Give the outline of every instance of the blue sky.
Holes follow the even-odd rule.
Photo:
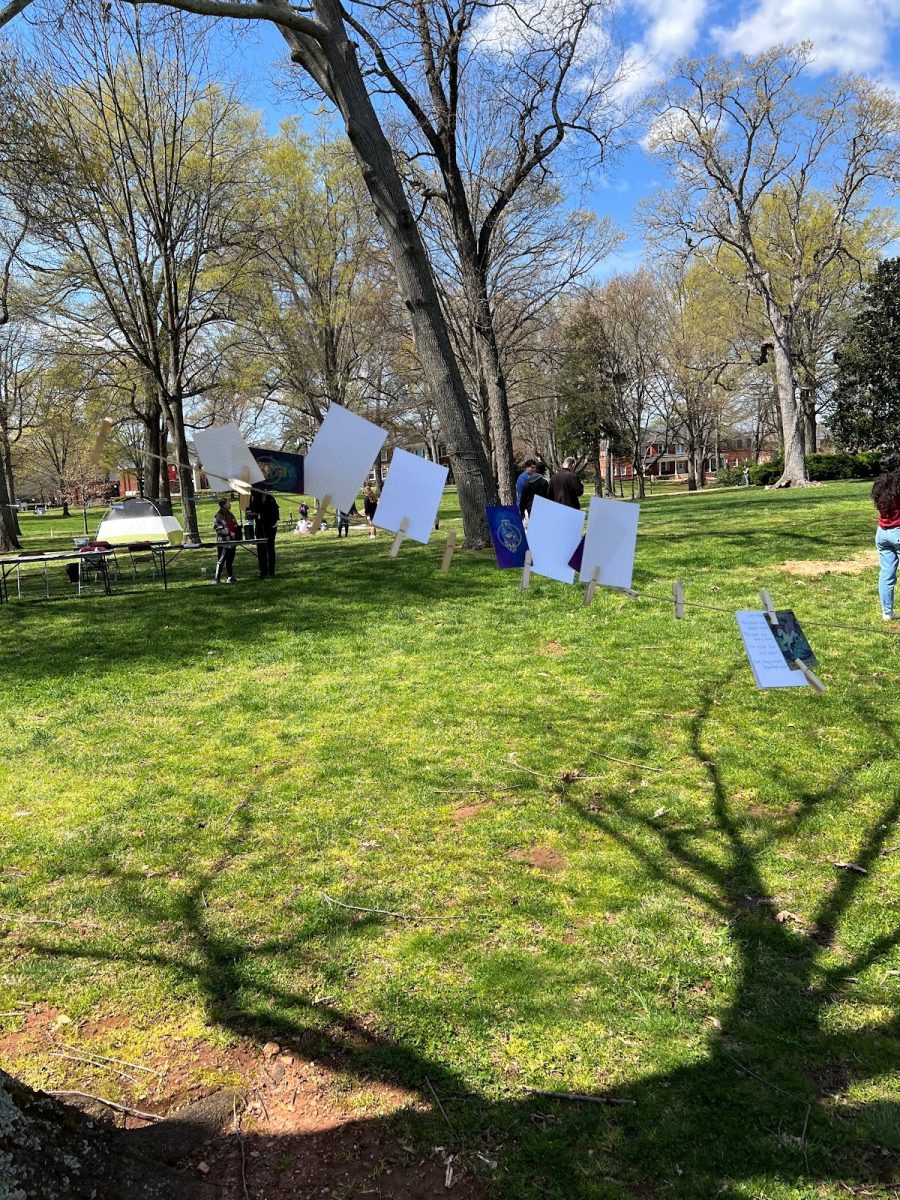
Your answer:
[[[737,4],[714,0],[619,0],[613,19],[632,66],[634,88],[648,87],[664,76],[679,55],[699,56],[709,53],[761,52],[776,42],[790,44],[805,40],[813,41],[815,61],[808,80],[812,86],[834,71],[857,72],[892,86],[900,85],[900,0],[746,0]],[[286,46],[273,28],[241,28],[222,40],[232,68],[244,74],[248,100],[265,113],[267,125],[273,130],[281,118],[297,110],[298,104],[276,80],[285,80]],[[643,250],[631,227],[634,208],[661,180],[660,168],[635,145],[597,179],[590,193],[590,205],[599,213],[610,215],[629,237],[625,244],[607,263],[604,273],[635,267]],[[527,4],[552,5],[566,0],[522,0]]]

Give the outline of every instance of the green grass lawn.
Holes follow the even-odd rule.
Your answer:
[[[682,578],[687,598],[729,608],[756,607],[761,586],[805,621],[829,691],[757,692],[732,615],[692,610],[676,623],[671,605],[600,591],[588,609],[575,589],[535,577],[527,593],[485,553],[458,553],[448,577],[438,571],[446,525],[457,513],[450,492],[435,543],[388,557],[389,538],[280,537],[280,577],[263,585],[241,556],[236,587],[214,587],[187,554],[173,567],[171,587],[123,581],[113,596],[10,604],[0,610],[0,946],[0,1012],[40,1002],[68,1016],[71,1043],[86,1019],[128,1016],[106,1053],[132,1061],[175,1039],[274,1038],[339,1067],[353,1084],[383,1079],[429,1097],[425,1077],[446,1099],[447,1117],[413,1108],[397,1117],[409,1139],[483,1151],[485,1188],[505,1200],[541,1198],[894,1196],[900,1155],[900,781],[897,755],[900,641],[883,632],[874,570],[809,578],[787,572],[785,560],[849,560],[872,546],[875,525],[866,484],[834,484],[798,492],[737,491],[653,498],[642,507],[634,587],[665,595]],[[36,1086],[76,1086],[78,1064],[25,1052],[2,1063]],[[526,1088],[594,1094],[634,1104],[566,1104],[528,1094]],[[100,1077],[104,1095],[134,1095],[118,1076]],[[815,620],[870,626],[872,633],[816,627]],[[38,545],[41,518],[24,518],[27,539]],[[21,1028],[16,1015],[0,1017],[0,1034]]]

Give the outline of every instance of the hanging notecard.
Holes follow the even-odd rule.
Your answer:
[[[387,433],[376,425],[338,405],[332,403],[304,461],[304,485],[308,494],[320,499],[328,496],[335,508],[349,513],[354,504],[361,486],[376,460],[387,437]]]
[[[580,576],[582,582],[590,582],[595,568],[600,567],[599,583],[602,587],[631,588],[640,505],[628,502],[594,497],[590,501],[587,529],[581,563]]]
[[[195,430],[193,436],[194,444],[204,472],[212,489],[219,490],[236,487],[240,490],[246,490],[247,484],[263,481],[265,477],[236,424],[227,424],[206,429]]]
[[[408,518],[408,526],[404,533],[406,538],[426,544],[433,530],[448,473],[448,467],[430,461],[401,449],[393,451],[391,462],[372,523],[379,529],[397,532],[404,518]]]
[[[775,637],[771,626],[764,612],[756,611],[738,611],[735,615],[751,668],[760,689],[807,686],[807,680],[801,672],[789,666]]]
[[[570,560],[577,549],[581,538],[584,520],[582,511],[538,496],[533,501],[527,532],[528,544],[533,556],[532,572],[568,584],[574,582],[574,570],[569,565]]]

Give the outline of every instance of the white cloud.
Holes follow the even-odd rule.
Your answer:
[[[710,0],[633,0],[631,7],[644,29],[640,40],[633,42],[626,50],[626,76],[622,91],[628,94],[638,93],[664,77],[672,63],[679,56],[690,52],[700,36],[701,28]]]
[[[718,26],[711,32],[719,48],[725,53],[759,53],[778,43],[791,44],[808,39],[814,43],[814,70],[823,71],[831,70],[867,72],[878,71],[889,53],[891,32],[900,27],[900,0],[759,0],[734,26]]]

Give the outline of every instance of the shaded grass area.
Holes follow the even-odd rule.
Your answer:
[[[584,610],[579,591],[535,578],[527,594],[485,554],[458,554],[449,577],[438,571],[443,536],[388,559],[389,539],[281,538],[280,577],[260,585],[246,568],[234,589],[206,584],[187,555],[177,562],[168,594],[148,580],[104,598],[10,605],[0,611],[3,972],[0,1011],[38,1000],[79,1018],[128,1013],[138,1043],[171,1036],[279,1038],[342,1068],[354,1079],[394,1080],[427,1096],[426,1077],[439,1089],[454,1129],[412,1111],[391,1119],[408,1138],[480,1148],[499,1163],[484,1184],[500,1197],[797,1197],[893,1194],[900,1135],[897,711],[900,644],[881,631],[873,573],[802,581],[778,569],[787,559],[841,560],[872,544],[874,523],[865,485],[841,484],[795,493],[737,492],[653,499],[642,507],[635,587],[662,594],[680,577],[689,601],[755,608],[760,586],[803,618],[873,626],[872,634],[809,627],[829,693],[757,693],[731,616],[694,611],[675,623],[670,606],[603,592]],[[564,1105],[524,1093],[525,1086],[635,1102],[614,1106]],[[6,1064],[40,1087],[54,1082],[46,1063],[27,1058]],[[458,515],[450,492],[441,525]]]

